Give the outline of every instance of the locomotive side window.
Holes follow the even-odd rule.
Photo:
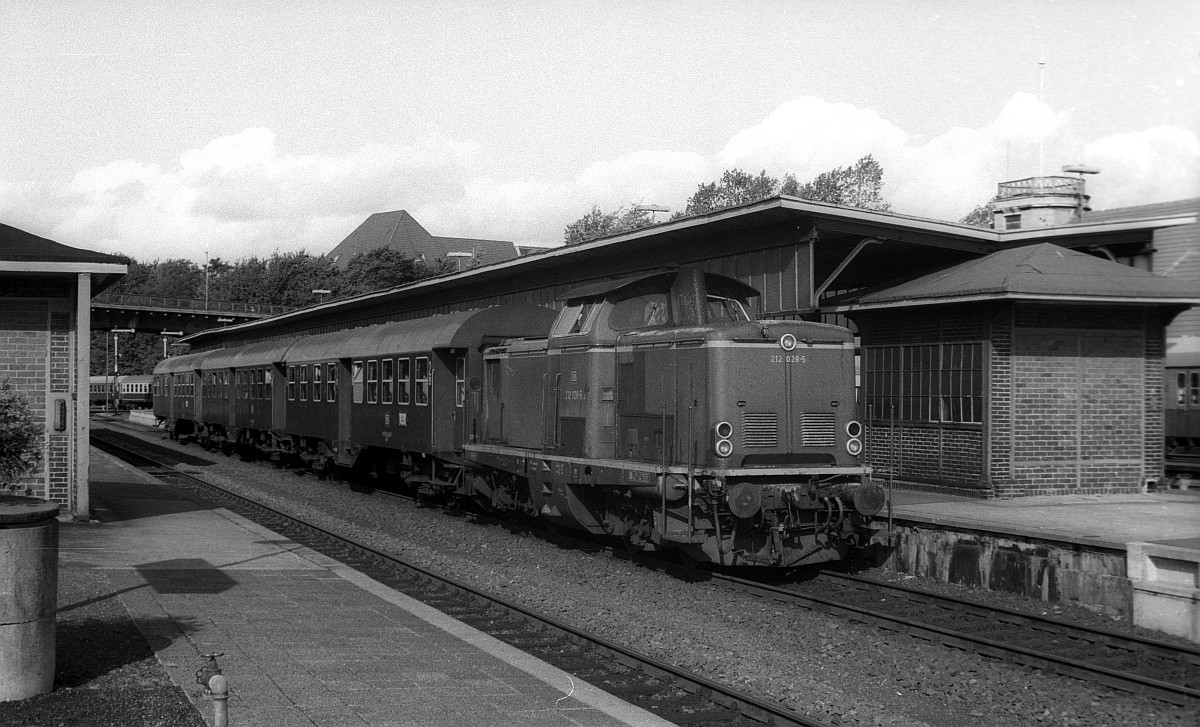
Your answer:
[[[352,364],[352,399],[353,403],[362,403],[364,391],[363,380],[363,361],[354,361]]]
[[[385,404],[389,404],[393,403],[394,373],[394,364],[393,359],[384,359],[381,363],[381,403]]]
[[[615,331],[621,331],[639,327],[666,326],[669,322],[670,318],[666,294],[657,292],[645,293],[632,292],[621,295],[613,301],[613,307],[609,317],[609,326]]]
[[[406,405],[410,403],[411,395],[411,361],[407,358],[397,359],[397,404]]]
[[[575,301],[564,307],[552,328],[550,336],[572,335],[585,333],[591,330],[594,319],[600,307],[598,302],[594,301],[582,302]]]
[[[323,365],[318,363],[313,365],[312,369],[312,399],[315,403],[321,401],[323,397],[323,392],[322,375]]]
[[[300,401],[307,401],[309,397],[309,365],[304,365],[299,367],[300,381]]]
[[[423,357],[417,357],[415,360],[415,371],[414,402],[418,405],[428,405],[430,394],[430,381],[431,375],[429,358]]]
[[[379,395],[379,369],[377,360],[369,360],[367,363],[367,403],[377,403]]]
[[[287,366],[287,400],[291,401],[295,399],[295,366]]]
[[[336,402],[337,378],[337,364],[331,363],[327,365],[327,375],[326,379],[327,391],[327,401],[332,402]]]

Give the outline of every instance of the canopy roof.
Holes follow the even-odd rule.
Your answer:
[[[1049,243],[1042,243],[997,252],[878,290],[844,296],[829,306],[836,311],[843,312],[914,305],[955,303],[994,299],[1032,299],[1120,303],[1200,305],[1200,293],[1191,281],[1165,277]]]

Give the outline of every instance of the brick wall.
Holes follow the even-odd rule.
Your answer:
[[[56,501],[71,508],[74,498],[74,446],[75,416],[87,416],[85,395],[82,415],[75,406],[67,406],[68,417],[64,431],[55,431],[52,417],[54,399],[70,399],[73,385],[73,314],[64,311],[70,302],[63,300],[31,299],[0,299],[0,380],[7,379],[28,401],[35,421],[45,428],[43,458],[37,469],[19,480],[18,485],[30,488],[32,496]]]
[[[1159,313],[1151,308],[1023,303],[918,309],[855,315],[863,347],[985,340],[987,398],[983,425],[867,421],[866,456],[879,478],[893,477],[900,487],[1000,498],[1060,494],[1128,493],[1141,491],[1145,479],[1162,476],[1162,370],[1164,331]]]

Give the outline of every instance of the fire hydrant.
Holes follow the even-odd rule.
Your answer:
[[[228,683],[216,659],[225,653],[212,653],[201,655],[209,661],[196,671],[196,682],[203,686],[205,694],[212,699],[214,707],[213,721],[214,727],[228,727]]]

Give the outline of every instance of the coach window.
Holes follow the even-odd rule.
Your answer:
[[[381,403],[386,404],[393,404],[394,374],[394,360],[390,359],[383,359],[381,363]]]
[[[1186,388],[1187,377],[1185,373],[1179,373],[1177,376],[1177,384],[1176,401],[1177,405],[1182,406],[1186,404]]]
[[[1190,391],[1189,398],[1191,406],[1195,406],[1200,405],[1200,373],[1194,372],[1190,374]]]
[[[309,365],[303,365],[299,367],[300,383],[300,401],[307,401],[309,397]]]
[[[457,357],[455,361],[455,382],[456,407],[463,407],[466,399],[466,357]]]
[[[363,380],[363,361],[354,361],[352,365],[352,399],[353,403],[362,403],[364,391]]]
[[[379,396],[379,369],[377,360],[369,360],[367,363],[367,403],[377,403]]]
[[[323,396],[322,379],[323,364],[313,364],[312,377],[312,401],[317,402],[321,401]]]
[[[429,405],[431,371],[430,368],[430,360],[425,357],[417,357],[415,360],[414,403],[418,405]]]
[[[411,400],[411,360],[407,358],[401,358],[396,360],[397,376],[397,385],[396,400],[397,404],[408,405]]]
[[[332,402],[336,401],[337,365],[333,363],[327,364],[327,375],[326,379],[327,391],[327,401]]]
[[[256,398],[261,399],[266,398],[266,388],[265,384],[266,380],[266,373],[264,369],[257,369],[254,373],[255,378]]]
[[[287,395],[287,400],[291,401],[295,399],[295,366],[287,366],[287,383],[286,387]]]
[[[268,400],[272,399],[272,389],[274,377],[274,373],[270,370],[263,370],[262,374],[264,391],[264,398]]]

